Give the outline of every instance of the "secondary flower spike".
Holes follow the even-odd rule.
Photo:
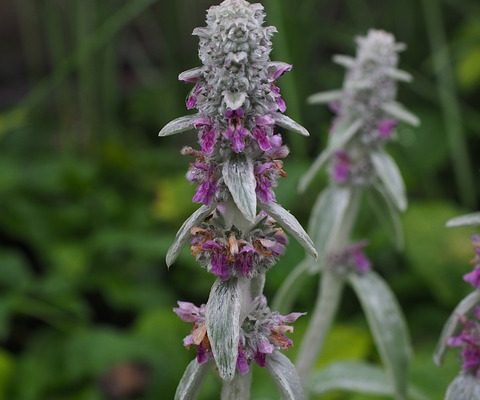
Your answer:
[[[385,187],[385,192],[401,212],[407,208],[403,182],[397,167],[388,154],[384,152],[385,144],[392,139],[398,123],[402,121],[415,126],[419,124],[419,120],[396,101],[397,81],[410,82],[410,74],[398,69],[398,52],[404,49],[404,45],[395,41],[393,35],[384,31],[370,30],[366,36],[357,38],[357,53],[355,58],[339,55],[334,57],[334,61],[348,69],[342,89],[312,95],[309,99],[311,104],[328,103],[336,116],[332,125],[327,148],[322,152],[300,183],[300,190],[304,191],[326,162],[330,161],[330,173],[332,182],[339,185],[362,186],[376,184],[377,180]]]

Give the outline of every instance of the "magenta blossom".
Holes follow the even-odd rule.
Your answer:
[[[462,317],[463,329],[458,336],[453,336],[448,339],[447,344],[452,347],[458,347],[462,349],[463,368],[464,372],[472,374],[480,378],[480,323],[479,319],[480,315],[480,309],[477,307],[474,312],[475,316],[475,320]]]
[[[387,118],[380,120],[377,127],[380,138],[385,140],[390,138],[394,130],[398,123],[396,120],[390,118]]]
[[[193,328],[190,334],[184,338],[183,343],[185,347],[196,346],[197,352],[197,360],[199,364],[203,364],[209,360],[211,356],[211,349],[206,329],[205,316],[206,306],[202,305],[198,307],[191,303],[187,302],[177,301],[178,307],[172,310],[185,322],[193,323]]]
[[[474,268],[471,272],[468,273],[463,276],[464,280],[470,284],[477,289],[480,289],[480,235],[472,235],[471,240],[474,247],[475,252],[475,256],[472,261]]]
[[[235,228],[228,230],[221,224],[222,218],[215,215],[212,219],[191,230],[191,251],[198,261],[211,272],[222,280],[227,280],[234,276],[246,277],[250,278],[269,269],[283,253],[288,242],[287,238],[283,230],[275,225],[274,221],[268,218],[248,233],[242,233]]]
[[[339,183],[337,184],[342,184],[347,182],[350,176],[352,165],[350,158],[348,154],[345,150],[339,150],[335,153],[332,165],[331,176],[334,182]]]
[[[334,253],[329,256],[329,266],[337,272],[349,272],[353,271],[360,275],[369,272],[371,269],[371,263],[364,251],[364,249],[369,242],[365,240],[347,246],[344,250],[337,253]]]
[[[225,112],[225,116],[228,120],[228,127],[224,135],[230,140],[232,148],[235,153],[239,153],[244,151],[245,145],[245,138],[248,134],[248,130],[243,126],[244,111],[241,109],[233,110],[229,109]]]

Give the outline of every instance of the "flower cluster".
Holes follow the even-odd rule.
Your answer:
[[[242,277],[251,278],[261,273],[265,273],[277,260],[283,253],[288,240],[283,230],[276,225],[274,220],[264,215],[259,215],[259,220],[248,232],[243,232],[234,226],[229,229],[225,226],[222,214],[216,213],[199,225],[191,229],[191,251],[199,263],[222,280],[227,280],[233,277]]]
[[[447,342],[448,346],[461,348],[462,350],[463,368],[464,372],[474,375],[480,378],[480,309],[478,306],[473,313],[475,319],[469,319],[465,317],[462,317],[461,321],[463,325],[463,329],[459,335],[450,337]]]
[[[365,240],[349,245],[343,251],[330,253],[328,257],[327,264],[328,267],[338,273],[344,274],[352,271],[361,274],[367,273],[371,268],[371,263],[364,251],[364,249],[367,245],[368,241]]]
[[[477,289],[480,289],[480,235],[473,235],[471,239],[474,247],[475,252],[475,256],[472,262],[474,266],[474,270],[464,275],[464,280],[470,284]]]
[[[394,36],[381,30],[370,30],[366,36],[357,38],[357,53],[355,58],[339,55],[333,60],[348,69],[342,89],[316,94],[310,97],[310,103],[327,103],[335,116],[330,132],[329,145],[323,160],[316,162],[302,184],[305,189],[325,160],[330,159],[330,174],[332,182],[339,185],[348,185],[361,186],[370,185],[378,175],[371,157],[372,152],[382,150],[386,143],[393,137],[396,127],[401,120],[414,125],[418,124],[417,118],[395,101],[397,93],[397,81],[411,81],[409,73],[397,69],[399,58],[398,53],[406,47],[402,44],[396,42]]]
[[[391,103],[396,98],[396,81],[388,74],[398,65],[398,48],[392,35],[382,31],[371,30],[366,37],[357,37],[357,56],[349,67],[342,92],[341,100],[334,101],[330,108],[337,114],[330,134],[335,135],[337,128],[347,121],[361,120],[355,140],[351,141],[342,148],[337,150],[331,163],[331,177],[333,181],[339,184],[351,183],[356,184],[370,183],[373,170],[368,155],[371,147],[375,148],[382,145],[391,138],[398,121],[389,115],[381,106]]]
[[[257,297],[252,301],[249,312],[243,323],[241,328],[237,362],[237,369],[240,374],[246,374],[249,370],[251,362],[255,361],[260,367],[265,367],[267,355],[271,354],[276,350],[285,350],[292,346],[294,342],[285,334],[293,331],[293,327],[289,325],[305,313],[291,313],[287,315],[282,315],[277,312],[272,312],[268,306],[266,298],[262,295]],[[173,310],[183,321],[193,323],[193,328],[190,334],[183,339],[185,347],[196,346],[198,363],[202,364],[209,360],[212,355],[205,322],[205,304],[198,307],[191,303],[178,301],[178,307]]]
[[[200,37],[199,56],[204,66],[186,72],[180,75],[180,79],[189,83],[194,83],[194,87],[187,99],[186,104],[188,109],[197,108],[198,115],[193,122],[195,128],[199,130],[199,142],[201,151],[189,153],[197,158],[191,165],[188,175],[189,180],[199,185],[194,197],[195,202],[210,204],[213,200],[222,201],[222,191],[221,171],[222,163],[234,154],[243,153],[257,161],[255,168],[259,199],[267,203],[275,199],[271,188],[276,186],[277,179],[284,174],[279,159],[286,157],[288,150],[283,146],[281,136],[275,133],[275,114],[286,112],[286,104],[275,81],[292,67],[288,64],[270,62],[269,57],[272,47],[271,38],[276,29],[272,27],[263,27],[264,19],[263,5],[249,3],[244,0],[226,0],[222,4],[210,8],[207,15],[207,27],[194,29],[194,34]]]

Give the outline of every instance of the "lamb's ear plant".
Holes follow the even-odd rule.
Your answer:
[[[396,100],[397,82],[411,80],[410,74],[398,69],[398,53],[406,47],[396,41],[392,35],[384,31],[370,30],[366,36],[357,38],[357,53],[355,58],[342,55],[335,56],[334,61],[346,68],[347,72],[342,89],[312,95],[308,101],[313,104],[327,103],[336,115],[332,125],[327,146],[300,182],[299,191],[304,191],[323,167],[327,166],[330,173],[330,183],[317,199],[310,217],[309,231],[320,257],[317,261],[308,258],[298,265],[277,294],[274,305],[280,310],[288,310],[306,277],[321,273],[317,300],[296,361],[297,370],[308,392],[318,394],[334,389],[352,390],[372,394],[386,394],[398,399],[407,399],[407,380],[410,352],[410,340],[402,312],[394,295],[385,281],[373,270],[365,252],[366,240],[353,241],[352,232],[363,200],[368,200],[381,222],[391,228],[391,235],[398,247],[402,246],[403,240],[399,214],[407,208],[405,188],[399,169],[385,147],[394,137],[397,124],[403,122],[416,126],[420,121]],[[360,363],[338,363],[318,372],[313,370],[339,305],[345,284],[349,284],[357,295],[363,308],[377,348],[384,367]]]
[[[461,300],[447,321],[442,331],[434,356],[435,363],[440,366],[443,361],[446,350],[450,347],[456,347],[461,350],[462,368],[459,374],[450,385],[445,396],[445,400],[465,400],[480,399],[480,235],[473,235],[471,239],[475,253],[472,263],[474,267],[472,271],[464,275],[464,280],[473,286],[474,291]],[[474,226],[480,225],[480,213],[474,213],[454,218],[447,222],[447,227]]]
[[[186,100],[187,109],[197,109],[196,113],[178,118],[166,125],[160,132],[161,137],[197,129],[200,149],[184,148],[182,154],[194,157],[186,177],[198,186],[192,201],[203,204],[182,226],[167,254],[167,265],[171,267],[184,246],[188,245],[199,264],[216,277],[206,304],[199,307],[187,302],[179,302],[175,311],[182,320],[194,324],[191,333],[184,340],[184,346],[196,348],[196,358],[187,367],[176,392],[175,399],[192,399],[196,397],[205,375],[214,370],[223,382],[221,399],[249,399],[252,361],[267,369],[285,399],[295,400],[304,399],[302,387],[294,366],[280,351],[290,348],[292,341],[285,335],[294,329],[290,326],[302,313],[281,314],[270,310],[262,293],[266,273],[283,253],[287,242],[286,231],[298,241],[312,257],[318,257],[313,242],[293,215],[276,202],[273,189],[284,172],[282,161],[289,153],[276,129],[280,127],[300,135],[309,136],[307,130],[285,115],[286,106],[275,80],[292,68],[289,64],[270,61],[271,38],[277,29],[263,26],[265,16],[263,6],[242,0],[227,0],[207,10],[207,27],[197,28],[192,33],[200,38],[199,56],[203,66],[180,73],[179,79],[195,85]]]

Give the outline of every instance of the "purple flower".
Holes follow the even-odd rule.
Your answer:
[[[480,324],[478,320],[479,309],[478,308],[473,312],[477,320],[469,319],[462,315],[461,321],[463,324],[463,329],[459,335],[450,337],[447,341],[447,345],[453,347],[458,347],[462,349],[463,368],[464,372],[470,373],[480,377]]]
[[[287,108],[286,103],[281,95],[281,91],[279,87],[274,84],[272,84],[271,89],[272,94],[276,102],[278,110],[283,113],[285,112]]]
[[[351,167],[351,163],[350,158],[347,152],[343,150],[338,150],[335,154],[333,159],[331,175],[334,182],[341,184],[346,183],[349,179]]]
[[[386,119],[380,120],[377,127],[380,138],[385,139],[385,140],[390,138],[393,131],[397,125],[398,123],[396,120],[387,118]]]
[[[477,289],[480,289],[480,235],[476,234],[471,237],[472,244],[474,248],[475,253],[475,257],[473,258],[472,263],[474,265],[474,269],[468,273],[463,276],[464,280],[470,284]]]
[[[176,314],[184,321],[193,323],[193,328],[190,334],[183,339],[183,343],[185,347],[196,346],[197,348],[197,353],[196,357],[198,363],[202,364],[208,361],[211,356],[211,350],[205,322],[205,316],[206,306],[202,305],[198,307],[191,303],[178,301],[178,307],[173,309]]]
[[[361,274],[368,272],[371,268],[371,263],[364,251],[364,249],[368,243],[367,241],[362,241],[352,245],[348,248],[349,256],[350,254],[351,265],[353,265],[357,272]]]
[[[248,134],[248,130],[244,128],[243,123],[244,111],[241,109],[236,110],[232,110],[228,109],[225,113],[225,116],[228,120],[228,127],[225,133],[226,137],[231,141],[232,148],[235,153],[239,153],[243,151],[245,147],[245,138]]]
[[[272,130],[275,121],[270,116],[266,115],[264,116],[256,118],[256,126],[252,129],[252,134],[259,146],[262,151],[267,151],[272,149],[272,145],[270,141],[269,134]]]
[[[237,362],[236,366],[240,374],[240,375],[244,375],[248,373],[250,369],[249,366],[245,351],[244,352],[243,348],[239,347]]]
[[[254,170],[256,181],[256,191],[257,195],[261,202],[266,203],[271,202],[275,200],[275,195],[273,191],[273,187],[277,186],[278,177],[287,175],[283,169],[283,163],[279,160],[270,161],[256,164]]]
[[[189,111],[190,110],[196,107],[198,95],[201,93],[203,87],[201,84],[197,83],[194,87],[190,94],[187,98],[186,103],[186,107]]]
[[[197,159],[194,163],[192,163],[187,174],[187,179],[192,182],[198,183],[199,185],[193,197],[194,202],[206,204],[207,205],[212,203],[218,188],[215,164],[206,162],[201,159]]]
[[[253,230],[243,234],[234,228],[226,230],[223,224],[223,218],[214,213],[212,217],[197,227],[191,228],[191,251],[202,266],[223,280],[229,279],[233,276],[250,278],[269,269],[283,253],[288,240],[283,230],[277,226],[271,218],[267,218]]]
[[[341,272],[349,272],[353,271],[359,274],[365,274],[371,270],[371,263],[364,251],[364,249],[368,243],[368,242],[364,240],[350,245],[340,252],[331,254],[329,256],[329,266],[334,269]]]

